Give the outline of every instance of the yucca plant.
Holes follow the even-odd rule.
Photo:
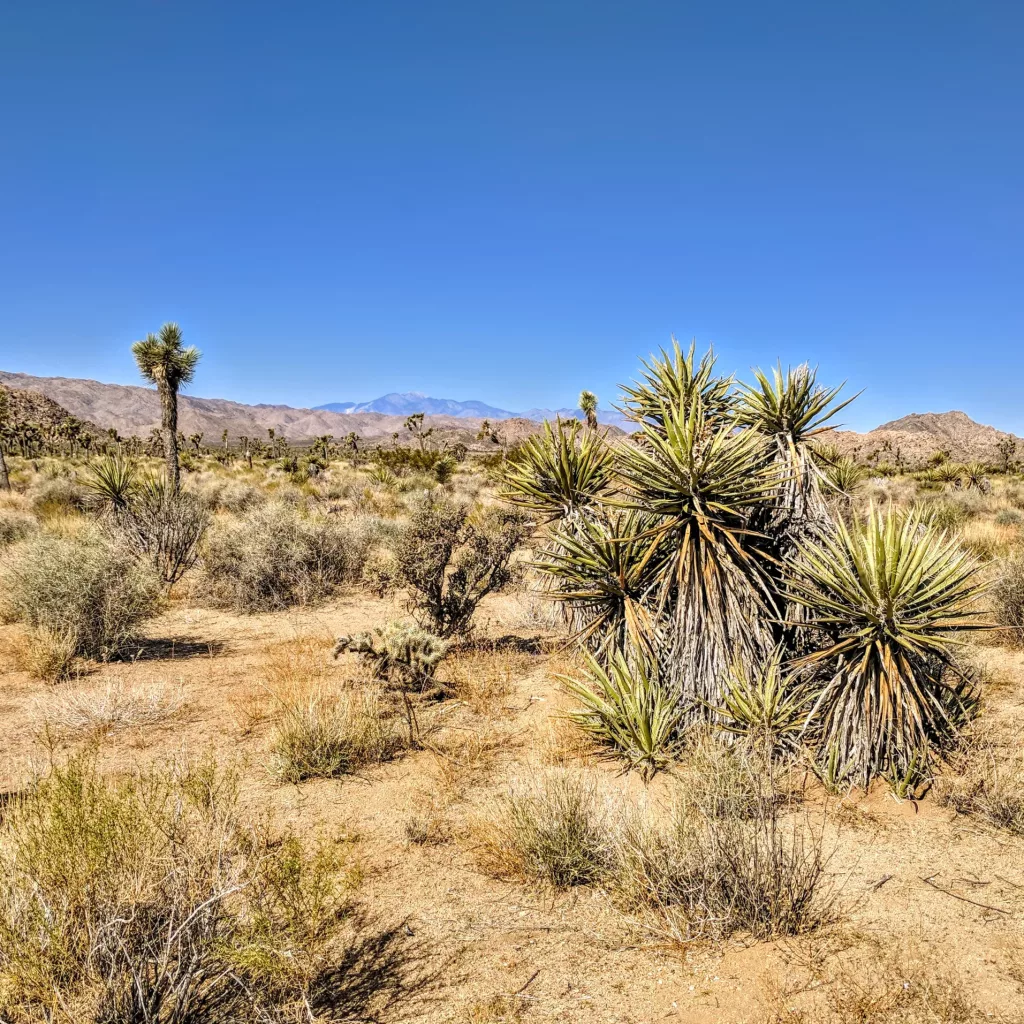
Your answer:
[[[578,420],[557,420],[554,426],[545,420],[543,433],[526,439],[505,470],[502,499],[538,515],[548,522],[573,517],[582,510],[593,506],[610,482],[613,454],[604,436],[595,430],[584,430]]]
[[[931,478],[940,483],[952,485],[961,483],[964,472],[964,467],[957,463],[945,461],[934,466],[930,471]]]
[[[648,531],[657,521],[638,512],[610,513],[572,524],[563,524],[535,567],[543,573],[550,585],[550,594],[567,608],[579,642],[591,650],[601,661],[615,651],[638,652],[649,659],[655,657],[657,646],[657,616],[651,606],[650,592],[657,582],[662,560],[657,554],[650,558]]]
[[[98,504],[115,512],[122,512],[127,509],[136,490],[138,473],[137,465],[133,460],[117,456],[105,456],[94,462],[83,482],[92,493]]]
[[[397,478],[390,468],[379,463],[375,463],[368,469],[368,477],[374,483],[389,489],[395,487],[397,483]]]
[[[807,726],[810,712],[810,691],[798,672],[789,671],[785,665],[785,649],[779,644],[763,664],[751,670],[740,664],[734,666],[723,688],[721,705],[715,709],[723,729],[730,734],[750,740],[766,751],[790,751],[796,748]]]
[[[989,491],[991,486],[988,476],[988,468],[985,464],[977,462],[966,463],[963,467],[963,482],[968,489],[974,488],[984,493]]]
[[[686,409],[699,400],[705,417],[710,423],[719,424],[731,416],[734,378],[717,376],[714,371],[716,359],[710,348],[697,363],[693,342],[684,356],[678,341],[673,337],[671,352],[660,350],[660,356],[642,362],[644,369],[640,381],[620,386],[623,396],[623,411],[638,424],[659,427],[664,424],[664,409],[677,410]]]
[[[841,457],[825,467],[823,473],[823,481],[826,492],[840,495],[849,498],[864,479],[867,473],[864,468],[849,457]]]
[[[617,652],[611,659],[606,670],[593,656],[587,656],[587,668],[583,678],[560,677],[570,694],[579,702],[580,708],[567,716],[597,741],[612,748],[616,756],[625,761],[628,768],[637,770],[646,778],[671,764],[679,750],[679,733],[683,723],[684,713],[676,698],[660,684],[656,669],[640,659],[627,660],[622,652]]]
[[[652,517],[644,562],[658,566],[653,588],[654,606],[672,621],[660,657],[664,673],[682,701],[694,707],[717,700],[720,681],[736,658],[750,664],[758,662],[773,645],[767,620],[773,603],[767,556],[760,543],[764,540],[749,527],[752,513],[769,500],[778,484],[764,437],[753,430],[737,430],[732,424],[709,422],[702,398],[694,397],[686,408],[660,407],[657,423],[644,423],[640,443],[621,449],[618,461],[621,494],[616,504]]]
[[[883,513],[872,506],[864,522],[836,524],[834,535],[802,544],[788,575],[789,594],[806,612],[806,624],[824,637],[821,648],[803,657],[797,664],[820,671],[824,679],[812,709],[824,750],[833,750],[839,774],[867,784],[873,776],[905,771],[917,757],[951,738],[973,701],[972,686],[950,656],[957,633],[984,627],[975,604],[984,590],[976,561],[924,520],[919,511]]]

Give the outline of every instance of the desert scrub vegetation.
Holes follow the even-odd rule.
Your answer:
[[[374,678],[403,687],[415,687],[422,690],[433,678],[440,663],[448,651],[448,643],[412,624],[394,620],[370,631],[339,637],[331,653],[335,659],[345,652],[356,654],[371,671]]]
[[[160,581],[150,568],[95,528],[87,528],[67,537],[41,533],[8,549],[0,562],[0,580],[3,588],[2,615],[9,620],[22,622],[31,630],[28,651],[31,666],[45,678],[61,678],[69,673],[76,657],[107,661],[129,650],[142,622],[156,612],[160,598]]]
[[[52,691],[39,701],[38,708],[43,729],[55,737],[73,737],[85,734],[103,735],[118,730],[154,724],[174,717],[186,703],[182,686],[160,681],[132,684],[117,678],[107,683],[73,688],[63,687]]]
[[[282,782],[297,783],[314,778],[337,778],[392,759],[409,739],[401,734],[395,714],[376,690],[369,688],[339,692],[323,684],[310,687],[299,686],[291,692],[276,697],[280,705],[279,719],[273,739],[271,771]]]
[[[1002,627],[1007,639],[1012,646],[1019,647],[1024,646],[1024,553],[1016,553],[1000,562],[992,593],[996,622]]]
[[[476,508],[435,492],[424,496],[413,505],[396,549],[398,582],[407,591],[409,611],[423,627],[443,639],[469,631],[477,606],[488,594],[505,589],[519,577],[511,562],[513,554],[531,535],[534,525],[522,514],[502,508]]]
[[[975,706],[975,687],[950,655],[958,635],[981,626],[978,605],[985,588],[977,560],[921,510],[869,507],[867,514],[828,500],[827,460],[813,442],[845,403],[807,367],[756,374],[751,386],[717,374],[711,352],[700,359],[676,345],[644,365],[639,380],[623,387],[622,404],[636,427],[630,444],[613,444],[597,432],[561,426],[521,447],[504,476],[504,499],[544,520],[542,544],[535,562],[578,641],[595,659],[587,674],[567,684],[579,703],[578,722],[647,774],[670,763],[673,749],[691,730],[768,731],[778,751],[809,747],[836,783],[868,785],[875,777],[905,778],[942,753]],[[966,509],[990,501],[981,488],[962,499]],[[769,678],[762,673],[776,661],[778,670]]]
[[[319,602],[329,596],[343,583],[358,580],[368,547],[367,536],[356,529],[322,515],[308,514],[288,503],[274,500],[249,509],[237,518],[227,518],[215,523],[208,534],[203,555],[203,565],[214,595],[221,603],[238,611],[251,613]]]
[[[218,770],[210,762],[170,764],[112,779],[100,775],[90,758],[80,758],[56,767],[6,807],[0,833],[0,1011],[11,1022],[150,1021],[225,1022],[299,1019],[294,1014],[326,1012],[345,978],[343,965],[352,940],[344,928],[353,915],[358,866],[342,843],[309,844],[242,814],[236,775]],[[365,1006],[346,1008],[358,1014]]]
[[[0,507],[0,549],[9,545],[26,538],[38,529],[38,521],[34,516],[14,508],[6,508]]]

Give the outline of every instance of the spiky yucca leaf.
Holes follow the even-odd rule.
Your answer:
[[[834,404],[844,384],[829,389],[817,383],[817,371],[803,364],[795,368],[788,368],[784,375],[780,363],[773,369],[771,378],[760,369],[754,369],[755,385],[740,383],[736,412],[738,422],[774,436],[786,437],[791,444],[800,444],[828,429],[827,423],[858,396],[853,396],[838,404]]]
[[[620,386],[623,396],[623,411],[637,423],[659,426],[663,424],[665,408],[677,410],[689,408],[696,399],[701,402],[704,413],[710,422],[719,423],[731,415],[733,378],[717,377],[714,372],[716,359],[711,348],[696,362],[694,342],[684,356],[678,341],[673,336],[671,353],[661,349],[660,356],[642,362],[644,369],[640,381]]]
[[[890,770],[903,771],[915,757],[951,736],[971,698],[969,685],[953,663],[950,652],[957,632],[983,627],[974,604],[984,590],[976,561],[923,519],[920,511],[882,513],[872,506],[865,521],[848,525],[838,521],[834,535],[802,545],[788,575],[790,594],[806,610],[806,625],[821,630],[828,643],[799,662],[823,670],[827,678],[813,708],[825,750],[834,747],[842,775],[857,777],[863,784]]]
[[[604,436],[595,430],[583,430],[579,421],[558,419],[554,427],[546,420],[543,433],[527,439],[505,470],[502,498],[510,503],[539,514],[549,521],[565,518],[593,504],[609,483],[613,456]]]
[[[749,527],[750,514],[767,500],[778,483],[763,437],[753,430],[737,430],[727,423],[710,429],[702,400],[695,398],[686,409],[660,408],[660,424],[645,424],[640,444],[621,449],[618,461],[622,493],[616,504],[654,517],[645,558],[658,564],[655,587],[659,612],[671,615],[674,624],[661,660],[684,702],[717,700],[719,682],[736,656],[754,662],[770,647],[766,617],[772,602],[765,555],[757,546],[760,539]]]
[[[828,491],[843,495],[850,496],[857,487],[864,479],[866,475],[865,469],[849,457],[841,457],[825,468],[823,473],[825,486]]]
[[[810,708],[809,691],[796,674],[784,668],[785,651],[780,644],[764,663],[751,670],[741,664],[734,665],[723,688],[721,707],[715,708],[721,719],[722,727],[728,732],[751,740],[771,750],[790,749],[795,747],[807,724]]]
[[[580,710],[570,713],[569,718],[601,743],[609,746],[632,768],[649,777],[672,762],[679,750],[678,734],[683,720],[683,711],[675,698],[660,685],[656,672],[641,659],[630,662],[618,651],[611,660],[607,670],[594,658],[588,655],[586,672],[581,680],[562,675],[561,681],[581,705]]]
[[[955,484],[960,483],[965,471],[964,467],[957,463],[945,461],[931,468],[930,473],[931,477],[936,481],[945,484]]]
[[[92,465],[88,474],[83,481],[101,504],[115,511],[122,511],[127,508],[136,490],[138,472],[136,463],[132,460],[116,456],[103,456]]]
[[[563,523],[549,548],[535,565],[552,582],[551,596],[569,607],[569,618],[577,630],[576,639],[603,657],[616,650],[630,650],[652,658],[657,645],[657,618],[650,606],[649,593],[657,581],[661,559],[656,555],[648,559],[649,542],[648,531],[657,521],[642,513],[628,512],[585,519],[577,523]]]
[[[962,468],[964,482],[968,489],[973,488],[986,493],[990,488],[990,483],[988,479],[988,468],[985,464],[977,462],[971,462],[965,464]]]

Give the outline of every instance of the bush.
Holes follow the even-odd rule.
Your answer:
[[[184,492],[173,494],[161,487],[143,489],[116,518],[116,532],[133,551],[152,564],[155,571],[166,584],[173,585],[198,561],[200,545],[210,523],[209,513],[200,500],[192,495]]]
[[[611,865],[607,825],[593,782],[583,776],[563,771],[552,770],[538,780],[513,784],[499,799],[489,815],[477,822],[476,829],[479,846],[478,855],[484,868],[499,877],[513,877],[543,882],[559,888],[590,884],[604,877]]]
[[[297,508],[278,500],[250,509],[238,519],[216,525],[210,532],[203,558],[215,597],[222,603],[241,611],[250,613],[278,609],[298,604],[309,604],[325,599],[343,583],[359,579],[367,549],[367,540],[358,530],[350,529],[324,516],[304,516]]]
[[[432,679],[438,665],[448,651],[448,644],[429,633],[414,626],[397,621],[392,621],[372,631],[339,637],[333,651],[334,658],[346,651],[359,654],[365,663],[372,667],[374,678],[396,683],[401,686],[416,685],[421,687]]]
[[[82,511],[88,506],[88,494],[76,481],[68,477],[56,477],[43,480],[33,486],[29,492],[33,510],[40,518],[47,519]]]
[[[827,921],[832,914],[833,896],[824,883],[826,862],[820,835],[783,820],[784,803],[764,765],[740,759],[731,766],[746,777],[737,788],[735,778],[726,786],[712,775],[692,774],[667,815],[636,814],[624,822],[617,845],[617,891],[626,908],[659,917],[658,929],[684,941],[696,938],[721,938],[742,930],[760,938],[804,933]]]
[[[513,553],[532,533],[532,525],[521,513],[504,509],[473,510],[467,505],[431,493],[414,506],[396,551],[400,583],[409,590],[409,609],[420,624],[442,638],[467,632],[478,604],[486,595],[506,587],[517,577],[509,564]]]
[[[292,1019],[299,1007],[322,1008],[325,977],[345,956],[340,926],[351,914],[354,873],[336,847],[307,848],[293,835],[277,837],[246,822],[240,814],[235,780],[207,764],[156,769],[111,781],[100,776],[91,762],[76,759],[35,784],[6,811],[0,836],[0,1017],[18,1022],[51,1020],[54,1005],[65,1008],[60,1020],[227,1022]]]
[[[402,747],[394,719],[384,711],[379,697],[374,693],[336,695],[324,687],[314,687],[306,692],[291,696],[284,701],[283,715],[274,740],[274,773],[281,781],[296,783],[313,778],[333,778],[348,774],[364,766],[389,760]]]
[[[995,517],[995,521],[996,525],[1000,526],[1019,527],[1024,525],[1024,513],[1015,508],[1006,508],[999,511]]]
[[[108,660],[122,653],[130,645],[141,622],[156,611],[160,589],[158,579],[148,567],[139,564],[129,551],[91,530],[74,537],[38,536],[11,548],[0,572],[3,587],[6,617],[23,622],[34,631],[37,644],[58,648],[64,653],[46,673],[54,677],[66,674],[74,656]]]
[[[1016,646],[1024,646],[1024,555],[1017,555],[1002,562],[992,593],[996,621],[1006,630],[1009,640]]]
[[[1024,759],[1018,751],[1006,751],[985,742],[973,746],[968,744],[953,758],[947,770],[937,778],[936,793],[938,803],[952,808],[959,813],[976,815],[1015,835],[1024,836]]]
[[[32,515],[12,509],[6,509],[0,508],[0,548],[10,545],[26,538],[38,529],[38,522]]]

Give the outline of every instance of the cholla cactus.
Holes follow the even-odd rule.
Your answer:
[[[417,626],[397,621],[392,621],[373,630],[351,635],[339,636],[332,654],[337,659],[344,651],[358,654],[371,666],[377,678],[398,682],[404,685],[421,684],[432,679],[438,665],[448,651],[448,643]]]

